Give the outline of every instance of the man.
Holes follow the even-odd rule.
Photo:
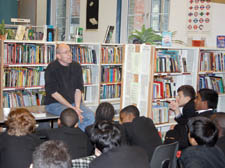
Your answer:
[[[146,151],[148,155],[149,161],[151,161],[152,155],[154,151],[157,146],[162,144],[162,141],[154,124],[152,120],[143,116],[141,118],[139,111],[137,107],[133,105],[129,105],[121,110],[120,113],[120,118],[121,122],[123,125],[126,137],[128,144],[141,147],[142,148]]]
[[[78,127],[78,117],[77,113],[75,113],[73,109],[69,108],[63,111],[60,116],[60,120],[59,118],[58,121],[59,128],[57,128],[51,129],[47,131],[46,136],[48,140],[60,140],[64,142],[67,146],[72,159],[77,159],[77,158],[89,156],[91,153],[92,155],[93,147],[89,139],[85,133],[79,128]]]
[[[177,92],[178,96],[176,97],[176,101],[172,101],[169,105],[170,110],[174,111],[176,114],[175,121],[177,121],[177,124],[170,130],[166,133],[165,139],[164,143],[167,144],[177,141],[179,142],[179,149],[181,150],[189,146],[187,132],[186,124],[187,124],[189,118],[196,116],[197,114],[195,111],[195,106],[194,102],[195,96],[195,91],[193,87],[189,85],[182,85],[182,86],[178,88]],[[180,107],[182,107],[182,114],[180,111]]]
[[[216,111],[218,100],[218,93],[215,91],[211,89],[205,88],[198,90],[197,96],[195,100],[195,109],[199,116],[209,117]]]
[[[177,123],[184,124],[186,124],[188,119],[195,116],[196,115],[194,103],[195,96],[195,92],[194,88],[190,85],[182,85],[182,86],[178,88],[177,92],[178,94],[176,98],[176,101],[172,101],[169,105],[170,110],[174,111],[176,114],[175,121],[176,119]],[[182,107],[182,114],[180,111],[180,107]]]
[[[85,127],[92,124],[94,121],[94,114],[87,108],[81,103],[82,96],[83,86],[82,70],[80,64],[72,61],[72,56],[69,45],[64,44],[59,44],[56,49],[56,57],[57,59],[49,64],[45,72],[45,84],[46,96],[45,100],[46,110],[48,112],[56,115],[60,115],[60,114],[64,109],[69,108],[73,109],[78,115],[80,120],[79,127],[84,131]]]
[[[188,126],[188,133],[189,141],[192,146],[184,150],[181,155],[181,162],[185,168],[224,168],[225,166],[225,161],[223,152],[215,145],[218,138],[218,131],[216,127],[211,120],[205,117],[198,116],[193,118],[189,119],[187,126]]]
[[[38,147],[37,147],[33,154],[33,164],[31,164],[30,168],[48,168],[52,167],[57,168],[70,168],[72,167],[70,155],[69,156],[68,150],[63,142],[59,141],[47,141],[43,143]]]
[[[218,139],[216,144],[224,153],[225,155],[225,112],[218,112],[214,113],[213,115],[211,115],[210,119],[213,121],[216,126],[218,130]]]

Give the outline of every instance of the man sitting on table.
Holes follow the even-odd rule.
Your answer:
[[[45,103],[47,112],[57,115],[60,115],[63,110],[67,108],[72,108],[78,115],[80,120],[79,124],[79,128],[80,128],[84,131],[85,127],[94,123],[94,113],[92,112],[86,107],[81,103],[83,87],[82,69],[79,63],[72,61],[72,54],[70,48],[67,44],[59,44],[56,49],[56,57],[57,59],[49,64],[45,72],[45,84],[46,96]]]

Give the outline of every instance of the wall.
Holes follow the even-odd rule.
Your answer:
[[[80,3],[80,26],[84,28],[83,37],[85,42],[103,42],[106,30],[108,25],[113,25],[116,29],[116,16],[117,0],[99,0],[99,22],[98,29],[96,30],[86,30],[86,0],[81,0]],[[112,37],[112,42],[115,42],[115,34],[116,30],[114,29],[113,38]]]
[[[18,4],[17,0],[0,0],[0,22],[1,22],[3,18],[5,21],[5,23],[10,24],[11,22],[10,23],[10,18],[17,18],[17,12]]]
[[[183,2],[185,1],[177,0],[173,0],[171,1],[170,10],[169,30],[170,31],[177,31],[177,33],[175,37],[176,40],[181,40],[187,43],[188,39],[188,35],[186,31],[186,24],[187,12],[187,8],[186,5],[188,4]],[[211,27],[211,31],[207,34],[192,34],[193,38],[197,38],[204,37],[206,38],[206,46],[209,47],[216,47],[216,36],[219,35],[225,35],[225,24],[223,24],[223,22],[225,14],[225,4],[213,3],[212,2],[211,14],[212,12],[211,21],[212,19]]]

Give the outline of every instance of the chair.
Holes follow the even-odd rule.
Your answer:
[[[177,162],[176,158],[176,154],[178,150],[179,143],[177,142],[173,142],[175,143],[161,145],[156,147],[155,151],[154,151],[150,164],[150,168],[176,168]]]

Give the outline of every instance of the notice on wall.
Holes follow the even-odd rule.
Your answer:
[[[187,4],[188,9],[187,18],[187,31],[190,32],[206,32],[210,31],[211,23],[211,17],[212,5],[211,0],[188,0],[188,6]]]

